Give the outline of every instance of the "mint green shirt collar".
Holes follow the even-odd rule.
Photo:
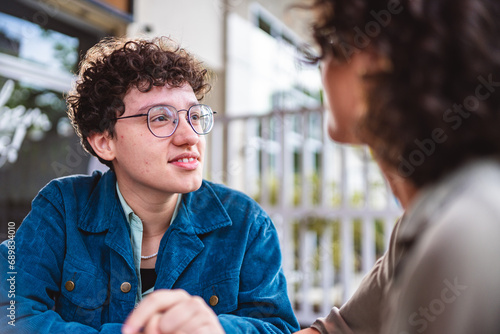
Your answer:
[[[132,209],[127,203],[121,193],[117,181],[116,183],[116,190],[127,221],[130,226],[130,237],[135,268],[138,281],[138,286],[136,299],[136,303],[139,303],[145,296],[154,291],[154,287],[142,293],[142,284],[140,272],[141,256],[142,249],[143,229],[142,220],[134,213]],[[177,202],[170,223],[172,224],[177,215],[181,200],[183,194],[178,194]]]

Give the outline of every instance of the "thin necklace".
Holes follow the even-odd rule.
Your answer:
[[[153,254],[148,256],[142,256],[141,254],[141,259],[149,259],[153,258],[158,255],[158,252],[157,252]],[[141,219],[142,224],[144,225],[144,221]]]
[[[141,259],[149,259],[154,257],[158,255],[158,252],[157,252],[153,254],[148,256],[142,256],[141,254]]]

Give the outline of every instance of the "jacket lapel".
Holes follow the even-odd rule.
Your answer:
[[[160,246],[160,250],[164,248],[156,264],[158,275],[158,277],[156,285],[162,288],[170,289],[174,284],[186,268],[203,249],[204,245],[197,235],[191,234],[187,234],[182,230],[174,228],[174,229],[168,231],[164,237]]]
[[[182,201],[176,218],[165,234],[160,244],[159,254],[156,266],[158,275],[157,282],[157,286],[164,288],[172,288],[172,287],[186,268],[204,248],[204,244],[200,239],[198,235],[205,234],[217,229],[231,225],[231,219],[222,204],[207,181],[203,181],[202,186],[197,191],[183,195]]]

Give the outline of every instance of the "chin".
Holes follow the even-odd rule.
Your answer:
[[[335,126],[333,127],[328,127],[328,134],[331,139],[336,142],[342,144],[349,144],[358,145],[362,143],[358,140],[358,139],[352,132],[344,131]]]
[[[345,144],[350,144],[349,138],[348,137],[346,133],[341,131],[337,131],[339,130],[334,128],[329,128],[328,131],[329,138],[338,143]]]
[[[200,177],[199,179],[188,182],[187,181],[181,185],[180,184],[181,191],[177,191],[180,193],[188,193],[193,192],[197,190],[201,187],[202,183],[202,178]]]

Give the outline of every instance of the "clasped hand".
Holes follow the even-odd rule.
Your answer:
[[[138,333],[153,334],[223,334],[225,333],[216,315],[200,296],[192,296],[183,290],[156,290],[145,298],[141,302],[133,312],[129,315],[122,328],[122,334],[134,334]]]

